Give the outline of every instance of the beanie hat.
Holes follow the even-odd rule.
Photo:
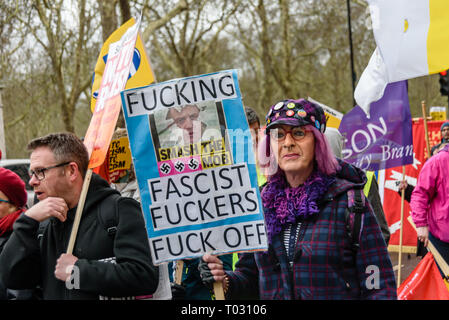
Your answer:
[[[0,167],[0,191],[4,193],[8,198],[11,203],[18,207],[24,207],[27,201],[27,193],[25,188],[25,184],[21,178],[17,174],[10,170]]]
[[[290,99],[281,101],[270,107],[270,109],[266,117],[266,134],[273,127],[276,125],[281,124],[296,126],[312,125],[323,134],[325,132],[327,119],[323,110],[320,106],[305,99],[293,100]]]
[[[440,131],[442,131],[445,127],[449,127],[449,121],[444,122],[441,126]]]

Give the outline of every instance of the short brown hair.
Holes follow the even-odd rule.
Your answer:
[[[27,147],[28,151],[32,151],[39,147],[48,147],[54,154],[56,160],[60,162],[76,162],[82,175],[85,176],[88,166],[89,158],[87,149],[81,139],[76,136],[75,134],[67,132],[61,132],[59,133],[52,133],[42,137],[36,138],[30,141]]]

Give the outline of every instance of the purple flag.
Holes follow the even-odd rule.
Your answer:
[[[387,85],[384,95],[381,99],[371,104],[370,113],[369,119],[359,105],[343,116],[339,129],[344,138],[344,148],[342,152],[344,160],[357,166],[365,170],[375,171],[404,165],[413,163],[413,152],[412,123],[407,90],[407,81],[400,81]]]

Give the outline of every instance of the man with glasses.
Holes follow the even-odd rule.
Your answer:
[[[8,288],[17,289],[32,288],[38,285],[43,289],[43,299],[97,299],[101,296],[116,297],[146,295],[155,292],[158,282],[157,268],[152,264],[145,225],[139,203],[133,199],[120,197],[118,192],[112,189],[105,180],[94,174],[91,180],[85,202],[73,254],[65,254],[89,161],[87,150],[81,140],[71,133],[56,133],[32,140],[27,147],[31,151],[30,162],[30,183],[39,201],[15,222],[13,233],[0,256],[0,272],[1,278]],[[118,221],[111,234],[105,229],[99,213],[108,203],[109,210],[117,213]],[[104,262],[111,259],[116,263]]]

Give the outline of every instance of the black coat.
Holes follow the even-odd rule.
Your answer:
[[[38,284],[42,287],[44,299],[98,299],[99,295],[106,296],[118,296],[145,295],[153,293],[156,289],[158,284],[158,269],[151,262],[150,252],[144,219],[138,202],[130,198],[122,198],[118,201],[119,213],[119,219],[116,233],[114,238],[108,235],[104,227],[98,220],[98,211],[99,205],[109,194],[118,192],[109,187],[106,181],[94,174],[91,181],[83,212],[73,253],[79,259],[75,265],[74,279],[68,287],[64,281],[56,279],[54,274],[56,263],[61,254],[66,252],[75,214],[76,208],[69,210],[66,222],[61,222],[55,218],[50,218],[46,224],[42,237],[38,240],[37,233],[40,224],[33,219],[23,214],[19,218],[14,225],[14,231],[0,256],[0,271],[1,279],[8,288],[16,289],[33,288]],[[111,257],[116,257],[116,264],[97,261]]]
[[[4,284],[0,281],[0,300],[6,300],[7,298],[7,289]],[[0,252],[2,251],[4,246],[9,238],[11,233],[7,233],[0,237]]]
[[[40,290],[36,288],[34,289],[16,290],[8,289],[0,280],[0,300],[37,300],[41,298],[40,294],[41,294]],[[0,237],[0,253],[2,252],[4,247],[12,233],[12,231],[4,234]]]

